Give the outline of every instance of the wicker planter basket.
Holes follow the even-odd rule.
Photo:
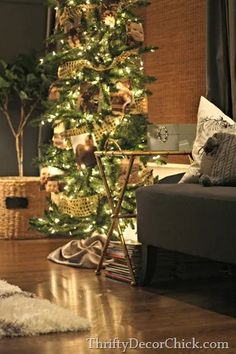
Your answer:
[[[46,237],[44,235],[34,230],[30,230],[28,220],[34,216],[41,217],[47,205],[46,200],[46,192],[40,190],[39,177],[0,177],[0,239],[33,239]]]

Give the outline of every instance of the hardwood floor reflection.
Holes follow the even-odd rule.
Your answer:
[[[19,286],[23,289],[36,293],[39,297],[48,299],[71,310],[81,316],[88,318],[92,324],[90,332],[62,334],[0,340],[0,354],[84,354],[89,353],[104,354],[121,353],[122,350],[89,349],[86,339],[90,337],[99,337],[102,341],[117,337],[121,340],[126,340],[130,337],[137,338],[141,341],[157,341],[173,336],[181,339],[195,337],[201,341],[215,341],[223,340],[228,341],[232,349],[222,351],[222,353],[235,353],[236,343],[235,333],[236,325],[236,318],[221,314],[217,311],[208,310],[194,304],[191,300],[187,289],[183,300],[177,298],[174,290],[158,292],[157,290],[142,288],[134,288],[122,283],[107,279],[102,276],[96,277],[93,270],[85,270],[58,265],[46,260],[48,253],[69,240],[67,239],[44,239],[28,241],[0,241],[0,278]],[[174,350],[160,349],[160,353],[195,353],[195,350]],[[127,350],[126,353],[154,353],[158,350]],[[197,353],[208,353],[208,351],[197,351]],[[223,289],[218,289],[224,296]]]

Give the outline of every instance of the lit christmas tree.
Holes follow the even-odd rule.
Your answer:
[[[143,6],[148,4],[148,0],[62,0],[57,2],[56,13],[56,31],[52,38],[56,44],[56,50],[48,55],[43,62],[57,67],[58,78],[50,87],[48,111],[40,118],[42,125],[51,124],[54,130],[52,145],[44,147],[40,161],[42,186],[50,193],[50,206],[43,219],[31,219],[31,225],[43,233],[52,234],[65,234],[83,237],[91,236],[95,232],[105,234],[111,221],[110,212],[94,154],[94,150],[104,150],[108,144],[115,141],[115,145],[109,149],[117,147],[127,150],[142,150],[146,148],[147,126],[147,97],[149,93],[144,84],[152,82],[154,78],[145,75],[141,55],[147,52],[156,50],[152,47],[144,47],[144,35],[142,23],[131,11],[135,6]],[[122,180],[122,167],[118,159],[107,159],[105,163],[107,174],[113,187],[118,187]],[[132,213],[136,207],[133,191],[137,184],[145,183],[147,175],[140,170],[136,181],[129,187],[122,209],[127,213]]]

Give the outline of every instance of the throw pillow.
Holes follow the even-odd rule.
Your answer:
[[[199,181],[205,186],[210,186],[214,185],[219,186],[236,186],[236,135],[232,134],[224,133],[217,133],[210,137],[203,148],[204,152],[202,158],[200,169],[201,176]]]
[[[196,133],[196,137],[193,146],[192,154],[193,158],[193,162],[190,166],[188,170],[180,181],[179,183],[199,183],[200,173],[200,165],[202,157],[202,148],[210,137],[219,132],[225,132],[232,133],[236,134],[236,125],[234,121],[226,115],[218,108],[204,97],[201,97],[198,112],[198,117]]]

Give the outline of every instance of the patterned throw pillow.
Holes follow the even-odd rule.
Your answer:
[[[192,155],[194,160],[185,174],[179,183],[199,183],[200,173],[200,167],[202,156],[203,150],[203,146],[207,143],[208,138],[219,132],[225,132],[229,133],[236,134],[236,125],[234,121],[226,115],[218,108],[204,97],[201,97],[199,106],[198,113],[197,131],[195,141],[193,145]]]
[[[217,133],[210,137],[203,148],[204,152],[202,158],[200,169],[201,176],[199,181],[205,186],[213,186],[211,185],[220,186],[236,186],[236,135],[232,134],[224,133]]]

